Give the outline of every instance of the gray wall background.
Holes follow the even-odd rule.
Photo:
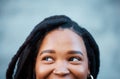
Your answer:
[[[46,17],[53,15],[58,15],[62,14],[66,15],[70,17],[80,25],[86,28],[94,37],[99,45],[100,48],[101,62],[100,72],[98,76],[98,79],[120,79],[120,30],[120,0],[0,0],[0,79],[5,79],[5,73],[9,63],[12,57],[17,51],[28,35],[34,27],[37,24],[41,21]]]

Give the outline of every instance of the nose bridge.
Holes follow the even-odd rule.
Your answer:
[[[58,69],[63,70],[67,68],[67,62],[65,61],[58,61],[56,64],[56,69]]]
[[[68,65],[66,61],[58,61],[57,63],[56,61],[54,72],[55,74],[64,75],[69,73],[68,66]]]

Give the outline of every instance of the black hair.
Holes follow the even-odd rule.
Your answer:
[[[86,47],[88,60],[89,62],[90,74],[93,75],[94,79],[97,79],[97,77],[99,70],[100,63],[99,50],[98,46],[96,42],[90,33],[84,28],[80,26],[75,22],[73,21],[68,17],[64,15],[57,15],[53,16],[46,18],[41,22],[37,25],[35,27],[28,37],[26,39],[22,46],[19,49],[12,59],[7,70],[6,75],[6,79],[35,79],[34,67],[35,65],[35,59],[37,55],[39,48],[40,45],[43,39],[47,33],[55,29],[60,27],[63,28],[70,28],[79,35],[83,38],[84,43]]]

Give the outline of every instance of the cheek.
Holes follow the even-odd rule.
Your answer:
[[[73,75],[78,79],[87,79],[88,73],[89,71],[88,66],[72,66],[69,68]]]
[[[51,73],[52,69],[52,67],[48,65],[46,65],[36,62],[35,70],[36,78],[37,79],[45,79],[45,77],[46,77]]]

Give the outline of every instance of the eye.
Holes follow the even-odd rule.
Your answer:
[[[78,57],[70,57],[69,60],[70,61],[74,62],[82,60]]]
[[[46,61],[53,61],[53,58],[51,57],[44,57],[43,60]]]
[[[47,56],[43,58],[42,61],[43,63],[50,64],[54,62],[54,59],[52,57],[48,56]]]

